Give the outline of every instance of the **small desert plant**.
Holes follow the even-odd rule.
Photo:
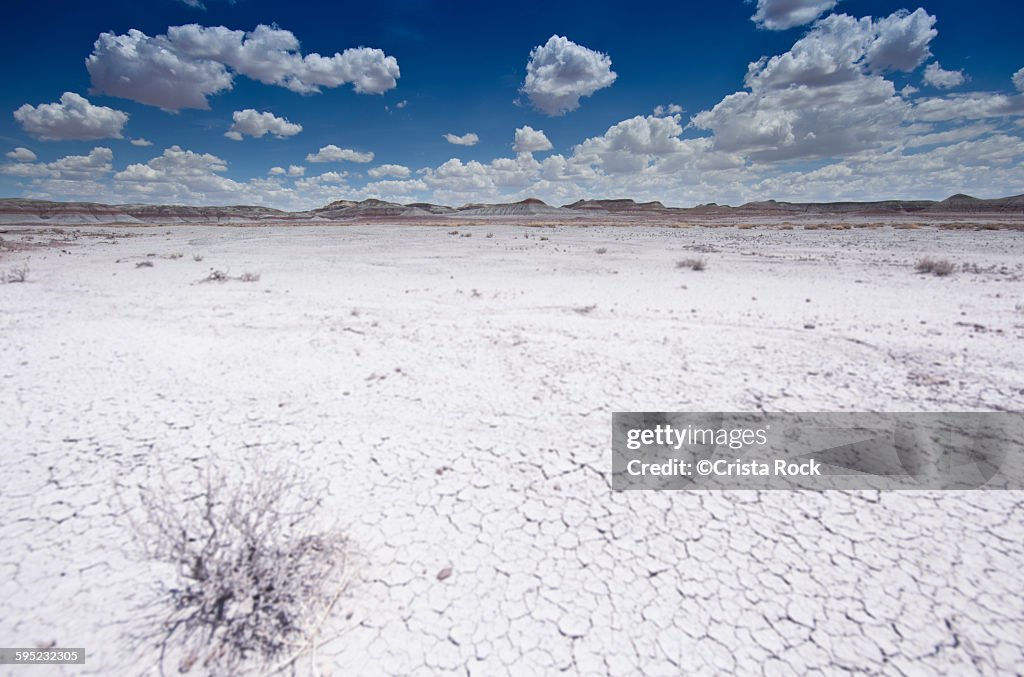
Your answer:
[[[702,258],[686,258],[676,262],[676,268],[688,268],[694,271],[703,271],[706,267],[706,260]]]
[[[485,237],[489,239],[494,237],[494,234],[489,232],[490,233],[487,233]]]
[[[150,268],[154,266],[153,262],[146,260],[135,263],[135,268]]]
[[[200,254],[196,253],[198,254],[193,254],[192,259],[196,262],[200,262],[204,260],[204,257]]]
[[[230,475],[214,466],[186,485],[144,488],[140,494],[144,520],[133,525],[148,559],[172,565],[175,575],[158,589],[158,601],[151,609],[156,626],[150,627],[159,644],[161,669],[168,653],[178,661],[178,671],[187,672],[197,664],[210,674],[238,674],[255,662],[279,661],[286,656],[296,657],[314,645],[319,628],[347,587],[351,560],[349,542],[335,530],[316,529],[315,514],[321,503],[321,489],[285,466],[274,468],[234,466]]]
[[[213,270],[206,277],[199,282],[227,282],[230,278],[226,272],[218,270]]]
[[[934,259],[926,257],[919,260],[915,266],[915,270],[919,273],[926,274],[930,274],[941,277],[950,275],[954,273],[956,269],[955,265],[950,261],[943,259]]]
[[[28,277],[29,271],[28,267],[22,267],[20,268],[14,268],[0,276],[0,280],[5,283],[25,283]]]
[[[595,249],[595,253],[601,255],[607,253],[607,248],[603,247],[600,247]]]
[[[177,260],[183,258],[183,254],[179,252],[177,252],[169,254],[167,258],[173,260]]]
[[[253,273],[247,272],[236,278],[240,281],[245,282],[258,282],[260,279],[260,273]]]
[[[583,315],[587,315],[593,312],[597,307],[596,303],[591,305],[581,306],[573,308],[573,311],[579,314]]]

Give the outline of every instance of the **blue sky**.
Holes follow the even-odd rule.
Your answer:
[[[356,7],[337,3],[204,0],[202,8],[177,0],[74,3],[17,0],[5,7],[9,34],[0,47],[12,81],[4,89],[0,132],[7,156],[0,168],[0,195],[121,202],[248,203],[303,209],[335,199],[373,197],[455,203],[540,197],[556,204],[584,197],[628,196],[682,206],[711,201],[733,204],[752,199],[940,198],[961,190],[987,197],[1024,192],[1024,51],[1019,36],[1024,7],[999,1],[909,3],[850,0],[726,0],[710,3],[521,3],[506,8],[415,0]],[[202,74],[157,86],[163,49],[173,52],[175,78],[187,67]],[[476,135],[474,145],[452,144],[444,135]],[[271,41],[257,44],[250,33],[263,24]],[[301,65],[305,55],[323,55],[318,69]],[[116,40],[128,41],[133,50],[116,54]]]

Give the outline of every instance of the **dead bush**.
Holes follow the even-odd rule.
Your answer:
[[[203,255],[197,253],[192,256],[194,262],[202,262],[204,259]]]
[[[703,271],[706,267],[706,260],[703,258],[686,258],[676,262],[676,268],[688,268],[694,271]]]
[[[26,282],[29,274],[29,270],[26,266],[19,268],[14,268],[5,273],[0,276],[0,280],[5,283],[22,283]]]
[[[607,253],[608,249],[604,247],[600,247],[595,249],[595,253],[601,255]]]
[[[136,262],[135,267],[138,268],[150,268],[154,267],[153,261],[145,260],[144,261]]]
[[[919,260],[915,265],[915,269],[918,273],[927,274],[931,274],[937,276],[948,276],[954,273],[956,269],[955,265],[950,261],[943,259],[934,259],[926,257]]]
[[[134,525],[147,558],[171,565],[175,575],[158,588],[152,635],[160,649],[160,670],[168,660],[177,661],[177,671],[187,672],[197,665],[209,674],[237,674],[250,670],[264,671],[270,662],[291,661],[316,644],[319,629],[347,587],[351,566],[350,545],[338,531],[316,529],[316,512],[320,506],[322,491],[295,471],[283,466],[272,468],[233,468],[230,474],[213,466],[187,484],[143,488],[141,495],[144,521]]]
[[[208,274],[206,278],[204,278],[199,282],[218,282],[222,283],[228,281],[230,278],[226,272],[218,270],[213,270]]]
[[[241,275],[237,278],[239,281],[246,282],[258,282],[260,279],[260,273],[256,273],[246,272]]]

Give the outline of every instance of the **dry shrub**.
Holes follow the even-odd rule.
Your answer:
[[[603,247],[600,247],[595,249],[595,253],[601,255],[607,253],[607,248]]]
[[[200,262],[204,260],[204,259],[203,255],[196,253],[197,254],[193,254],[193,261],[198,262]]]
[[[26,266],[19,268],[14,268],[0,276],[0,281],[7,283],[23,283],[27,281],[29,270]]]
[[[213,270],[206,277],[198,282],[220,282],[222,283],[228,281],[230,278],[226,272],[218,270]]]
[[[149,268],[154,267],[153,261],[144,260],[136,263],[135,266],[137,268]]]
[[[240,281],[245,282],[258,282],[260,279],[260,273],[255,273],[247,272],[236,278]]]
[[[215,465],[186,485],[145,488],[140,492],[145,521],[134,525],[148,558],[174,567],[173,581],[160,585],[154,632],[159,646],[161,672],[168,657],[178,661],[177,671],[187,672],[197,665],[209,674],[237,674],[250,670],[265,671],[270,662],[290,661],[316,645],[318,630],[348,585],[351,556],[348,542],[337,530],[318,531],[315,518],[323,493],[294,470],[283,466],[272,468],[234,468],[230,475]]]
[[[694,271],[703,271],[706,267],[706,260],[702,258],[686,258],[676,262],[676,268],[688,268]]]
[[[951,275],[955,272],[956,268],[952,262],[944,259],[934,259],[926,257],[919,260],[915,265],[915,269],[918,273],[929,274],[942,277]]]

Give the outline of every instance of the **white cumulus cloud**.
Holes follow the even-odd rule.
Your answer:
[[[533,48],[527,67],[527,73],[522,89],[535,107],[550,116],[560,115],[578,109],[580,97],[590,96],[600,89],[610,86],[617,79],[617,74],[611,70],[612,61],[608,55],[587,48],[558,35],[552,35],[545,45]]]
[[[921,7],[913,12],[898,10],[888,17],[876,20],[866,17],[859,21],[869,26],[873,34],[866,50],[865,61],[871,73],[879,73],[890,70],[909,72],[921,65],[931,55],[929,44],[939,34],[935,28],[936,18]]]
[[[271,176],[279,176],[300,177],[305,174],[306,168],[302,166],[294,165],[290,165],[287,170],[280,166],[272,166],[268,172]]]
[[[58,103],[41,104],[36,107],[25,103],[14,112],[15,118],[27,133],[41,140],[91,140],[122,137],[122,129],[128,119],[128,114],[108,107],[92,105],[87,99],[73,92],[65,92]]]
[[[515,130],[515,141],[513,146],[513,150],[519,153],[529,153],[542,151],[546,151],[552,149],[552,144],[543,131],[534,129],[528,125]]]
[[[882,75],[889,70],[912,71],[930,55],[929,42],[935,35],[935,18],[920,9],[912,13],[900,11],[881,19],[831,15],[821,20],[786,53],[750,63],[745,81],[747,89],[727,96],[713,108],[693,116],[693,126],[714,132],[714,148],[728,152],[741,152],[756,160],[769,161],[844,155],[883,145],[899,137],[912,105],[897,94],[893,83]]]
[[[269,133],[278,138],[283,138],[293,136],[301,132],[303,128],[300,124],[292,123],[284,118],[278,117],[268,112],[259,112],[252,108],[233,112],[233,123],[225,136],[234,140],[241,141],[245,135],[259,138]]]
[[[1024,94],[1024,67],[1023,67],[1015,73],[1012,77],[1012,81],[1016,89]]]
[[[935,88],[946,89],[958,86],[966,82],[967,78],[962,70],[944,70],[938,62],[933,62],[928,65],[925,70],[923,76],[923,81],[927,84]]]
[[[351,83],[356,92],[379,94],[396,87],[400,72],[397,60],[378,49],[363,47],[348,49],[329,57],[314,53],[301,55],[298,39],[289,31],[272,26],[260,25],[250,32],[191,24],[167,28],[167,33],[151,36],[133,28],[125,34],[102,33],[95,42],[93,53],[85,60],[95,91],[174,111],[186,108],[209,109],[208,96],[231,89],[235,73],[266,84],[280,86],[299,93],[316,93],[323,87],[331,88]]]
[[[340,162],[347,161],[361,163],[371,162],[374,157],[374,152],[361,152],[350,149],[344,149],[332,144],[330,144],[319,149],[317,153],[307,154],[306,161],[315,163],[334,162]]]
[[[661,105],[656,106],[653,110],[654,116],[660,116],[681,114],[685,110],[682,106],[672,103],[673,104]]]
[[[390,177],[405,178],[409,176],[411,172],[409,168],[403,165],[393,164],[385,164],[370,169],[367,173],[371,178],[378,179],[384,177]]]
[[[134,138],[129,141],[133,146],[144,147],[148,147],[153,145],[152,142],[144,138]]]
[[[109,148],[95,147],[88,155],[66,156],[49,163],[38,163],[22,160],[15,163],[0,166],[0,173],[16,176],[44,179],[66,187],[74,183],[87,183],[92,184],[112,171],[113,152]]]
[[[758,27],[770,30],[783,30],[812,22],[821,15],[836,6],[838,0],[758,0],[756,12],[750,19],[756,23]]]
[[[447,133],[442,136],[447,140],[447,142],[455,145],[472,146],[479,142],[479,138],[477,134],[471,132],[460,136],[452,133]]]
[[[32,151],[23,147],[18,147],[7,153],[6,156],[7,157],[18,162],[34,162],[37,158],[36,154]]]
[[[1005,117],[1024,116],[1024,95],[1009,96],[996,93],[974,92],[963,94],[953,94],[945,96],[920,99],[916,101],[911,114],[911,119],[932,122],[939,122],[959,120],[976,120]]]

